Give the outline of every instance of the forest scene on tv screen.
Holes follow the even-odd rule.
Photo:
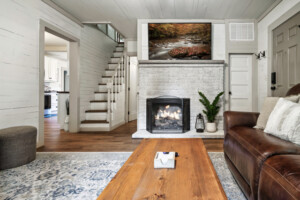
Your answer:
[[[196,59],[205,60],[211,60],[211,23],[153,23],[148,25],[149,47],[149,59],[152,60],[183,59],[188,60]]]

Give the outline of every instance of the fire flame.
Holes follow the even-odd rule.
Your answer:
[[[155,114],[155,119],[158,120],[161,118],[167,118],[179,120],[180,119],[180,115],[178,114],[182,111],[178,110],[174,112],[171,112],[167,109],[170,108],[170,105],[166,105],[168,106],[165,106],[165,110],[161,110],[161,108],[158,112],[156,116]]]

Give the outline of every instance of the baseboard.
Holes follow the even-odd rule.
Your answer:
[[[110,131],[114,130],[115,129],[124,124],[125,124],[125,120],[123,118],[123,120],[119,122],[112,126],[111,127]]]

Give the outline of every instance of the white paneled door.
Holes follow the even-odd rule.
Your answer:
[[[130,57],[130,68],[129,83],[130,87],[129,94],[129,121],[136,120],[137,118],[137,82],[138,70],[137,61],[137,57]]]
[[[276,74],[276,81],[273,77],[272,86],[272,96],[285,96],[286,92],[292,87],[300,82],[300,20],[300,12],[273,30],[273,59],[272,72]]]
[[[247,111],[251,112],[252,110],[252,55],[244,54],[235,54],[230,56],[230,106],[230,110],[235,111]]]

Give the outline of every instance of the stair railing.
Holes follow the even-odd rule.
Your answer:
[[[116,67],[113,72],[113,74],[110,80],[108,81],[107,86],[107,121],[110,122],[112,121],[113,117],[111,114],[114,109],[113,104],[114,106],[113,102],[117,102],[118,97],[117,93],[121,92],[122,84],[124,84],[125,77],[124,79],[123,76],[125,76],[125,67],[124,63],[125,57],[125,53],[123,52],[118,62]]]

